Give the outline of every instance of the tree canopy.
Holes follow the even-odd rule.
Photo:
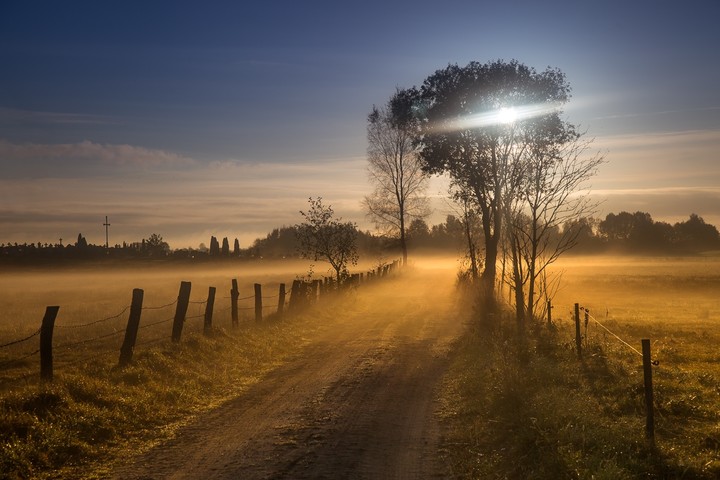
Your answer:
[[[430,75],[419,89],[415,89],[416,112],[420,117],[418,143],[426,172],[448,174],[455,185],[472,196],[481,220],[485,246],[485,261],[481,279],[484,286],[483,292],[489,309],[493,310],[498,251],[509,205],[518,198],[528,186],[524,162],[528,152],[549,157],[561,150],[562,146],[579,138],[575,127],[561,119],[561,109],[570,97],[570,86],[561,70],[549,68],[541,73],[514,60],[507,62],[499,60],[485,64],[472,62],[465,66],[451,65]]]

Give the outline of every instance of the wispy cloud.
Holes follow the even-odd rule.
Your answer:
[[[720,130],[693,130],[690,131],[667,132],[648,134],[603,136],[595,139],[594,147],[606,153],[607,164],[601,170],[601,174],[594,183],[596,188],[603,189],[661,187],[675,187],[679,185],[708,186],[720,185],[720,164],[717,160],[717,153],[720,149]]]
[[[603,189],[599,190],[593,190],[591,194],[612,196],[615,195],[621,195],[625,196],[632,195],[677,195],[682,194],[689,195],[704,194],[720,196],[720,186],[716,187],[701,187],[679,186],[677,187],[637,188]]]
[[[240,239],[242,245],[246,245],[278,226],[294,224],[301,220],[298,211],[307,208],[307,197],[322,196],[343,218],[365,224],[359,200],[368,192],[364,158],[346,158],[319,164],[245,163],[236,160],[205,165],[197,164],[192,168],[144,172],[131,178],[104,175],[90,178],[54,178],[0,179],[0,230],[2,234],[0,241],[54,241],[58,238],[72,238],[83,232],[90,242],[102,243],[104,236],[103,224],[104,215],[110,215],[111,224],[111,242],[136,241],[154,232],[160,233],[173,247],[196,246],[201,242],[208,243],[210,235]]]
[[[117,119],[109,116],[90,114],[66,112],[59,112],[37,111],[0,107],[0,124],[34,123],[45,124],[84,125],[107,125],[119,123]]]
[[[672,114],[698,112],[715,111],[720,110],[720,106],[711,106],[709,107],[694,108],[686,109],[666,110],[650,112],[628,113],[593,117],[591,120],[605,120],[614,119],[633,118],[657,116]]]
[[[61,167],[66,176],[74,173],[81,174],[83,169],[93,165],[117,166],[172,167],[190,166],[196,164],[195,160],[175,153],[124,144],[104,144],[87,141],[65,144],[41,144],[33,143],[17,144],[4,140],[0,140],[0,161],[10,171],[40,174]]]

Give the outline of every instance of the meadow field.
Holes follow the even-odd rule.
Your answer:
[[[720,478],[720,256],[693,257],[566,257],[552,269],[563,278],[553,300],[553,327],[549,330],[544,319],[536,323],[535,334],[518,341],[512,319],[507,320],[502,330],[490,333],[472,328],[460,345],[455,365],[446,385],[448,404],[445,418],[455,428],[449,444],[456,470],[464,478]],[[655,446],[646,442],[641,341],[650,338],[652,351],[655,409]],[[580,361],[575,350],[574,302],[590,311],[587,328],[581,311],[584,355]]]
[[[452,288],[458,261],[446,258],[415,259],[413,267],[399,277],[280,321],[273,316],[278,285],[307,274],[308,262],[288,261],[170,266],[159,264],[5,271],[0,278],[0,345],[36,333],[46,305],[60,305],[55,332],[56,380],[51,384],[40,384],[36,338],[0,349],[0,428],[6,440],[0,447],[0,478],[105,478],[111,465],[167,439],[192,418],[242,394],[337,325],[368,321],[379,332],[408,313],[414,320],[378,337],[392,346],[421,334],[411,326],[432,318],[463,326],[464,333],[449,351],[452,364],[436,394],[438,415],[445,431],[440,456],[456,478],[699,478],[720,478],[720,257],[566,257],[553,268],[563,278],[553,300],[551,329],[542,319],[521,338],[510,315],[498,329],[489,332],[479,327],[470,294]],[[116,365],[133,287],[145,289],[144,310],[133,365],[121,370]],[[650,338],[654,365],[656,444],[646,442],[640,339]],[[238,278],[241,299],[253,295],[252,283],[262,283],[269,315],[261,325],[253,322],[252,300],[240,301],[240,328],[231,328],[229,295],[231,278]],[[168,341],[180,281],[192,281],[191,303],[181,344]],[[217,287],[213,336],[202,336],[202,315],[209,285]],[[590,311],[590,321],[583,328],[583,359],[575,353],[574,302]],[[364,379],[380,352],[369,336],[361,365]],[[361,265],[357,271],[372,268],[373,264]],[[335,342],[341,350],[347,338]]]

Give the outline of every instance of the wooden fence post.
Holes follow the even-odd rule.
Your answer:
[[[59,310],[60,306],[47,306],[41,325],[40,336],[40,377],[42,381],[53,381],[53,367],[52,344],[52,340],[55,320]]]
[[[211,286],[209,289],[204,318],[204,335],[209,336],[212,332],[212,320],[214,303],[216,291],[216,288]]]
[[[308,288],[309,290],[309,285],[307,282],[301,281],[298,287],[298,307],[306,307],[309,297]]]
[[[279,317],[282,317],[284,310],[286,293],[285,289],[285,285],[286,284],[282,283],[279,285],[278,304],[277,309],[277,313]]]
[[[183,327],[186,315],[188,309],[191,290],[191,282],[182,281],[180,286],[176,309],[172,331],[172,341],[176,343],[180,341]]]
[[[584,307],[583,309],[584,311],[584,321],[585,341],[586,339],[585,346],[589,348],[589,337],[588,332],[589,316],[590,314],[588,309]]]
[[[548,328],[552,328],[552,305],[551,300],[547,300],[547,324]]]
[[[262,289],[261,284],[256,283],[254,284],[255,300],[255,322],[262,322]]]
[[[133,289],[130,311],[124,339],[123,343],[120,350],[119,365],[122,367],[127,365],[131,362],[137,337],[142,310],[142,306],[144,294],[143,289]]]
[[[652,378],[651,348],[649,339],[641,339],[642,348],[644,379],[644,387],[646,410],[646,439],[652,444],[654,444],[654,406]]]
[[[576,334],[576,346],[578,357],[582,357],[581,333],[580,322],[579,304],[575,302],[574,307],[575,326]]]
[[[299,305],[300,285],[301,281],[297,279],[293,281],[291,288],[291,294],[289,307],[293,312]]]
[[[311,292],[312,302],[313,304],[317,303],[319,296],[321,280],[317,279],[312,281],[311,288]]]
[[[232,326],[237,327],[239,323],[238,312],[238,304],[239,292],[237,279],[232,279],[232,288],[230,293],[231,295],[231,310]]]

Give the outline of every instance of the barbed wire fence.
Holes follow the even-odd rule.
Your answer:
[[[32,363],[40,357],[40,380],[52,381],[55,368],[62,370],[81,364],[89,364],[98,359],[120,354],[119,365],[123,366],[131,361],[135,348],[139,346],[147,347],[169,341],[178,342],[184,326],[202,318],[204,322],[201,329],[206,336],[213,333],[213,315],[232,313],[232,326],[236,328],[238,321],[238,311],[255,311],[255,321],[262,321],[264,311],[281,318],[285,311],[301,310],[305,306],[315,304],[322,295],[326,295],[338,288],[330,278],[322,280],[294,280],[290,297],[286,297],[285,284],[279,284],[277,295],[262,295],[262,285],[254,284],[255,294],[239,297],[237,287],[237,280],[232,280],[233,289],[230,296],[223,296],[223,300],[231,299],[229,304],[215,310],[215,287],[211,287],[206,300],[190,300],[190,282],[182,282],[177,299],[154,306],[142,306],[143,290],[133,289],[133,303],[122,307],[118,313],[79,323],[55,322],[60,306],[47,307],[41,327],[33,332],[0,342],[0,388],[37,378],[37,373],[30,370]],[[348,285],[358,285],[363,279],[370,281],[386,276],[400,268],[401,263],[396,261],[365,274],[355,274],[349,278]],[[176,306],[174,315],[170,316],[162,311]],[[31,341],[39,337],[40,346],[31,347]],[[172,334],[162,327],[172,322]],[[141,324],[140,319],[144,311],[148,321]],[[138,332],[142,332],[142,339],[138,341]],[[253,316],[245,316],[248,321]],[[190,306],[194,311],[188,313]]]
[[[641,349],[637,349],[627,340],[591,314],[591,309],[576,303],[569,312],[574,324],[574,336],[575,350],[580,361],[584,361],[583,350],[590,347],[590,325],[597,325],[605,334],[609,336],[630,353],[641,357],[643,369],[643,386],[646,416],[645,438],[653,446],[655,440],[654,429],[654,399],[652,367],[661,364],[657,358],[653,359],[651,355],[651,343],[649,338],[641,338]],[[546,310],[549,327],[554,325],[551,319],[551,313],[554,306],[548,300]]]

